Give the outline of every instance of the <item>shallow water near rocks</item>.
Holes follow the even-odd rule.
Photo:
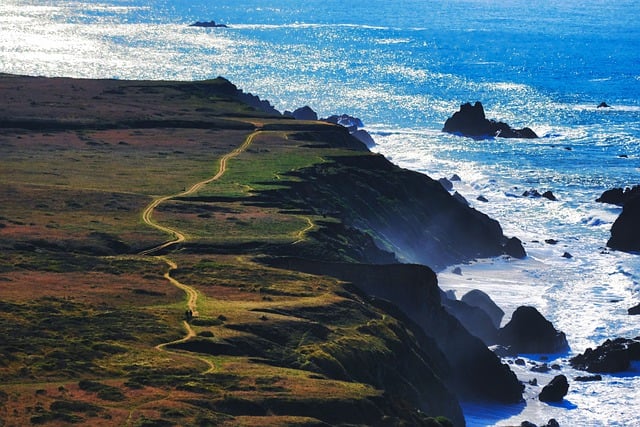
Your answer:
[[[0,6],[0,72],[34,75],[132,79],[204,79],[223,75],[245,90],[269,99],[281,112],[309,104],[322,116],[347,113],[360,117],[378,144],[373,148],[399,165],[429,174],[436,179],[457,174],[463,179],[453,185],[473,206],[500,221],[507,235],[521,238],[529,255],[525,260],[481,260],[461,267],[462,276],[440,271],[440,284],[460,296],[476,287],[488,293],[506,311],[505,323],[518,305],[533,305],[566,334],[572,351],[556,357],[570,381],[570,392],[561,406],[537,402],[537,393],[555,374],[535,374],[539,387],[527,386],[525,404],[502,407],[465,402],[468,425],[517,425],[524,419],[540,424],[553,417],[563,425],[635,425],[640,408],[640,371],[605,376],[600,383],[577,383],[565,359],[609,338],[640,336],[640,318],[626,315],[626,310],[640,301],[640,256],[605,249],[611,225],[620,212],[618,207],[598,204],[594,200],[607,188],[640,184],[640,5],[637,1],[451,0],[353,1],[348,4],[332,0],[231,1],[105,0],[98,3],[80,0],[4,0]],[[441,133],[443,122],[464,102],[483,101],[487,116],[519,128],[529,126],[542,138],[534,140],[472,140]],[[521,197],[524,191],[534,188],[541,193],[550,189],[559,200]],[[230,28],[193,28],[188,23],[213,20]],[[531,356],[524,367],[512,366],[520,378],[529,380]],[[596,108],[603,100],[613,107]]]

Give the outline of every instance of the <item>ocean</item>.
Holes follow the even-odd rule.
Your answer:
[[[518,305],[532,305],[566,334],[572,350],[566,354],[550,355],[549,363],[559,363],[570,380],[580,374],[567,366],[566,359],[609,338],[640,336],[640,318],[627,315],[627,309],[640,302],[640,256],[606,249],[611,225],[622,209],[594,201],[606,189],[640,184],[640,3],[634,0],[406,0],[390,1],[282,0],[215,1],[151,0],[2,0],[0,7],[0,73],[95,78],[185,80],[226,77],[242,89],[267,99],[282,112],[309,104],[320,116],[347,113],[361,118],[376,142],[374,149],[401,166],[438,178],[459,175],[454,188],[478,209],[499,220],[506,234],[521,238],[529,255],[524,261],[501,258],[461,265],[462,275],[451,273],[451,267],[438,273],[441,286],[461,296],[474,287],[487,292],[506,312],[505,323]],[[463,402],[468,426],[519,425],[524,419],[541,424],[554,417],[563,426],[640,426],[640,365],[622,375],[605,375],[602,382],[570,382],[570,391],[561,405],[547,405],[536,400],[541,387],[527,386],[525,403],[511,406],[490,406],[476,402]],[[493,139],[477,141],[440,132],[445,121],[465,102],[482,101],[488,117],[519,127],[529,126],[542,138],[531,140]],[[541,374],[513,365],[514,372],[525,381],[534,377],[544,386],[557,372]],[[522,197],[524,190],[552,191],[558,200]],[[229,28],[194,28],[189,23],[214,20]],[[545,243],[546,238],[559,241],[555,246]],[[612,108],[596,108],[603,100]]]

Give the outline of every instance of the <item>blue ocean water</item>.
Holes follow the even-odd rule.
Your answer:
[[[149,79],[204,79],[223,75],[245,90],[269,99],[280,111],[310,105],[322,116],[344,112],[360,117],[378,144],[374,148],[400,165],[440,178],[458,174],[462,179],[454,187],[477,208],[499,220],[507,234],[522,238],[530,256],[524,261],[497,259],[462,266],[463,276],[439,272],[441,285],[461,295],[471,287],[486,290],[509,314],[521,304],[534,305],[569,337],[571,354],[554,356],[564,366],[567,357],[615,336],[640,336],[640,323],[625,311],[640,301],[640,256],[605,250],[610,228],[621,209],[593,202],[606,188],[640,184],[640,2],[627,0],[473,0],[323,1],[139,0],[3,0],[0,6],[0,72],[33,75]],[[469,425],[514,425],[525,419],[540,423],[554,416],[563,425],[636,425],[640,404],[640,371],[624,376],[609,376],[599,383],[573,383],[563,406],[547,406],[534,399],[540,388],[528,387],[526,404],[515,407],[492,407],[466,402],[465,409]],[[536,140],[495,140],[475,141],[441,133],[442,124],[462,102],[482,101],[488,116],[518,127],[529,126],[542,137]],[[554,191],[558,202],[519,197],[524,190]],[[215,20],[230,28],[192,28],[189,22]],[[525,380],[533,374],[521,369],[516,373]],[[542,385],[552,376],[535,374]],[[543,243],[548,237],[561,242],[554,246]],[[595,108],[604,100],[613,108]],[[485,203],[475,200],[480,194],[490,201]],[[565,367],[567,377],[578,374]],[[572,253],[573,259],[562,258],[564,252]]]

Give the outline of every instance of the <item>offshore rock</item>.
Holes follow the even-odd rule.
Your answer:
[[[637,220],[640,218],[640,195],[630,199],[624,203],[623,210],[612,226],[611,231],[611,238],[607,241],[607,246],[613,249],[630,252],[640,251],[640,221]]]
[[[555,353],[567,350],[569,347],[564,333],[556,330],[551,323],[542,316],[535,307],[527,306],[522,306],[517,308],[513,314],[511,319],[499,332],[498,343],[505,346],[509,346],[515,351],[519,353]]]
[[[569,386],[566,376],[562,375],[557,375],[559,376],[554,377],[550,383],[544,387],[539,395],[539,400],[545,402],[561,402],[568,392]]]
[[[516,237],[513,237],[508,239],[504,245],[504,252],[508,255],[512,256],[513,258],[522,259],[526,257],[526,252],[522,244],[521,240]]]
[[[453,116],[446,120],[443,129],[444,132],[480,139],[495,137],[512,138],[538,138],[534,131],[527,127],[520,129],[515,129],[505,123],[487,119],[485,115],[484,108],[480,102],[476,102],[473,106],[469,103],[462,104],[459,111],[453,114]]]
[[[620,206],[624,206],[625,203],[631,199],[640,195],[640,185],[637,185],[630,188],[628,187],[623,190],[622,188],[615,188],[604,191],[600,197],[595,201],[601,203],[614,204]]]
[[[595,349],[588,348],[585,352],[570,359],[570,364],[576,369],[582,370],[593,373],[611,373],[627,371],[630,367],[631,361],[640,361],[640,336],[634,339],[619,338],[612,340],[607,340]]]
[[[194,23],[189,25],[189,26],[194,27],[215,28],[227,28],[227,25],[223,24],[219,24],[212,20],[207,22],[198,21]]]

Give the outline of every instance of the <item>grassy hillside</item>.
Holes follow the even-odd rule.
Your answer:
[[[101,81],[0,76],[0,394],[0,425],[70,424],[152,426],[187,425],[373,425],[446,425],[447,421],[430,417],[445,415],[458,424],[463,424],[461,410],[410,327],[367,299],[355,289],[332,277],[287,271],[255,262],[260,256],[292,255],[341,261],[392,261],[394,256],[377,248],[372,237],[350,226],[334,207],[308,206],[304,197],[264,197],[299,185],[314,193],[314,180],[295,173],[331,164],[339,158],[373,157],[340,127],[318,123],[297,122],[251,108],[233,85],[222,79],[196,83]],[[146,222],[142,211],[155,204]]]

